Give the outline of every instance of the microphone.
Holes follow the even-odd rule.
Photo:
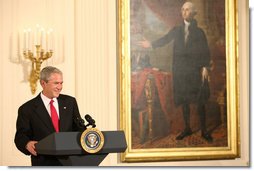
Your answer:
[[[83,131],[84,130],[86,130],[86,127],[84,123],[85,123],[83,119],[81,117],[77,116],[78,117],[74,118],[74,121],[79,129]]]
[[[88,113],[87,115],[86,113],[85,118],[88,123],[88,124],[84,126],[87,127],[90,125],[94,128],[96,127],[95,122],[95,121]]]

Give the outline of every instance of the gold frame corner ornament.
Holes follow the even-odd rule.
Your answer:
[[[84,151],[86,151],[88,153],[96,153],[100,151],[103,148],[105,140],[104,141],[104,136],[102,132],[96,128],[88,128],[81,134],[80,141],[82,147]]]

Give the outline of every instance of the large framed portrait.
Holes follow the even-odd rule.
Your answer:
[[[187,2],[183,0],[118,0],[118,26],[119,96],[120,127],[125,131],[128,147],[125,153],[121,154],[121,161],[126,162],[182,160],[226,159],[239,157],[239,147],[240,143],[239,134],[239,88],[238,65],[237,0],[192,0]]]

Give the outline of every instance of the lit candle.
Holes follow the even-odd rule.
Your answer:
[[[49,51],[49,39],[50,31],[47,31],[46,38],[46,51]]]
[[[37,45],[37,38],[38,40],[37,36],[37,32],[35,30],[33,33],[34,37],[33,35],[33,41],[34,45]]]
[[[31,29],[29,28],[27,32],[27,48],[28,50],[32,50],[31,47],[31,34],[30,36],[31,32]]]
[[[37,23],[36,28],[35,41],[36,45],[39,45],[40,43],[40,32],[39,23],[38,25]]]
[[[25,52],[26,49],[26,36],[27,32],[24,28],[23,35],[23,46]]]
[[[45,32],[44,28],[41,28],[41,47],[42,49],[45,48],[45,43],[46,45],[45,40]]]
[[[48,36],[48,46],[49,50],[52,50],[53,48],[53,37],[52,33],[53,29],[50,29],[48,33],[49,33]]]

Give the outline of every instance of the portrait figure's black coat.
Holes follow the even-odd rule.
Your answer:
[[[202,79],[201,75],[202,67],[209,67],[210,59],[210,54],[207,40],[205,34],[203,30],[197,26],[196,20],[192,20],[189,27],[189,35],[187,40],[185,44],[184,23],[181,25],[175,27],[171,30],[163,37],[157,40],[152,42],[152,47],[157,48],[174,41],[173,46],[173,72],[172,70],[173,76],[173,83],[174,101],[177,106],[186,103],[190,103],[194,102],[196,103],[201,100],[208,100],[203,98],[201,99],[197,97],[209,97],[209,95],[200,95],[200,90],[202,86]],[[210,92],[204,91],[208,94]]]

